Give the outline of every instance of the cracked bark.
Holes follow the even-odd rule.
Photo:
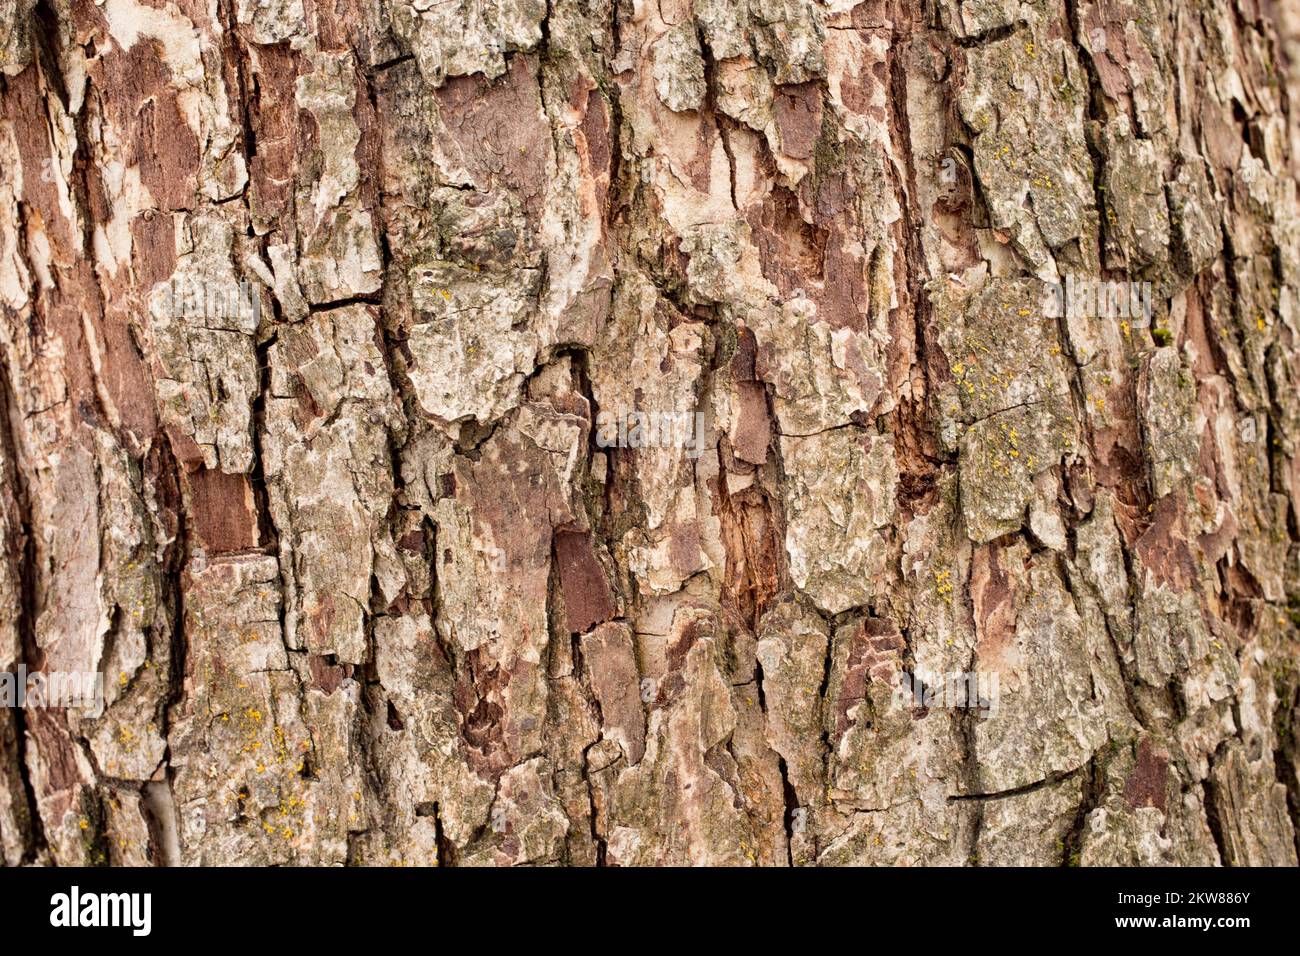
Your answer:
[[[102,708],[0,710],[0,857],[8,864],[1035,864],[1297,863],[1300,560],[1296,158],[1300,4],[957,0],[834,2],[470,0],[447,4],[154,0],[0,0],[0,666],[104,674]],[[1066,277],[1152,283],[1153,321],[1046,313],[1050,284]],[[897,681],[973,671],[999,679],[996,713],[896,703]],[[601,415],[704,413],[702,455],[674,445],[608,446]]]

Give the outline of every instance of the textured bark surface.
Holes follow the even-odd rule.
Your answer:
[[[0,0],[0,667],[104,675],[102,707],[0,709],[0,856],[7,864],[1297,864],[1300,551],[1300,165],[1300,1],[1210,0]],[[1049,286],[1068,277],[1151,283],[1152,322],[1051,312]],[[974,673],[997,678],[997,711],[894,705],[898,675]],[[638,412],[702,422],[688,443],[609,440],[601,424]],[[199,308],[178,307],[174,289],[205,289]]]

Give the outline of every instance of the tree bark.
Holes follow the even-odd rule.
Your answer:
[[[1297,864],[1300,560],[1300,231],[1297,202],[1300,3],[1295,0],[450,0],[97,0],[0,0],[0,667],[103,677],[93,706],[0,709],[0,857],[8,864],[757,864]]]

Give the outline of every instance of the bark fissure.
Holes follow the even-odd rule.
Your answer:
[[[42,673],[92,672],[105,687],[97,709],[15,709],[0,722],[0,856],[6,863],[418,865],[1295,864],[1300,840],[1295,679],[1300,424],[1292,90],[1300,72],[1283,54],[1300,30],[1288,8],[1259,19],[1239,0],[1131,16],[1097,3],[774,3],[503,1],[468,19],[447,5],[217,3],[215,17],[39,0],[29,29],[1,25],[0,192],[0,529],[0,662]],[[1134,292],[1152,314],[1111,313]]]

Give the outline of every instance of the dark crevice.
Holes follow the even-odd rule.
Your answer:
[[[371,67],[368,71],[372,76],[414,60],[415,58],[413,54],[403,54],[375,65]]]
[[[0,666],[15,670],[17,664],[24,663],[34,670],[40,669],[43,656],[37,641],[35,625],[38,602],[38,582],[35,540],[33,536],[30,493],[19,467],[16,439],[12,429],[12,416],[17,406],[17,397],[4,355],[0,352],[0,440],[3,444],[3,463],[6,472],[0,477],[12,490],[20,527],[11,529],[11,538],[3,543],[3,553],[0,557],[16,572],[18,589],[18,614],[15,623],[20,645],[21,661],[0,661]],[[29,831],[25,836],[27,845],[21,861],[24,865],[32,863],[46,851],[47,843],[29,767],[27,750],[28,722],[25,708],[11,708],[18,778],[21,782]],[[16,327],[16,314],[6,307],[6,323]]]
[[[1104,90],[1096,65],[1086,52],[1080,40],[1082,22],[1077,0],[1065,0],[1066,23],[1071,33],[1071,40],[1075,49],[1080,52],[1078,59],[1087,76],[1089,85],[1085,126],[1085,142],[1092,162],[1094,198],[1097,212],[1098,244],[1098,263],[1102,276],[1108,272],[1105,267],[1107,230],[1105,172],[1107,159],[1099,139],[1106,125]]]
[[[1081,857],[1083,835],[1088,816],[1100,805],[1104,791],[1104,784],[1096,753],[1082,769],[1083,775],[1083,794],[1072,825],[1062,842],[1062,866],[1078,866]]]
[[[1202,783],[1202,792],[1207,826],[1212,836],[1219,858],[1221,865],[1225,867],[1233,865],[1228,853],[1218,803],[1218,788],[1212,781],[1212,777],[1208,776]]]

